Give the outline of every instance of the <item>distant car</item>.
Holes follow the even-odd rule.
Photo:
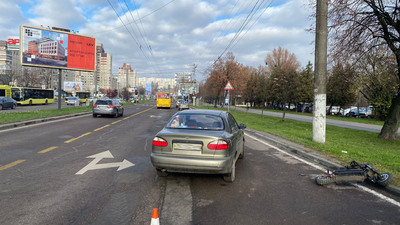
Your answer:
[[[16,100],[13,99],[9,97],[0,97],[0,108],[1,110],[9,108],[11,109],[15,109],[17,107],[17,103]]]
[[[181,103],[185,101],[181,99],[177,101],[176,104],[176,108],[179,108],[180,104],[183,104]]]
[[[80,105],[81,102],[79,97],[69,97],[67,101],[67,105]]]
[[[130,100],[132,103],[139,103],[139,101],[137,97],[131,97]]]
[[[189,102],[185,101],[182,101],[179,105],[178,110],[180,110],[180,111],[185,109],[189,109]]]
[[[89,100],[89,102],[95,104],[97,100],[97,98],[95,97],[90,97]]]
[[[123,116],[124,110],[123,106],[120,103],[117,99],[99,99],[101,100],[97,100],[95,104],[93,106],[93,111],[92,109],[93,115],[93,117],[97,117],[99,115],[108,115],[116,117]]]
[[[152,144],[151,163],[156,168],[158,176],[167,176],[169,172],[197,173],[210,174],[222,174],[225,181],[232,182],[235,180],[235,166],[237,159],[244,157],[244,143],[245,139],[243,130],[247,127],[243,124],[239,125],[231,114],[225,111],[211,110],[188,110],[178,112],[172,117],[164,128],[155,135]]]

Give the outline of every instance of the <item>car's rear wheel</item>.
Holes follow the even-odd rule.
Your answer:
[[[232,165],[231,172],[229,174],[225,174],[223,177],[224,181],[229,182],[233,182],[235,179],[235,160],[233,160]]]
[[[96,118],[97,116],[97,114],[93,114],[93,117]]]
[[[30,100],[29,103],[30,107],[32,104],[32,100]]]
[[[119,115],[118,109],[114,115],[114,116],[116,119]]]
[[[11,108],[11,109],[15,109],[17,105],[15,104],[13,104]]]
[[[243,159],[244,157],[244,141],[243,143],[243,150],[241,154],[239,155],[239,159]]]

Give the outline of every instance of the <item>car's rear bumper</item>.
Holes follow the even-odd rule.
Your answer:
[[[231,172],[232,163],[233,159],[231,157],[215,158],[199,158],[183,156],[176,156],[178,155],[171,156],[159,154],[152,153],[150,158],[151,158],[152,165],[158,169],[164,169],[168,172],[176,172],[193,173],[216,174],[226,174]]]
[[[117,112],[113,109],[93,109],[93,114],[104,115],[115,115],[116,113]]]

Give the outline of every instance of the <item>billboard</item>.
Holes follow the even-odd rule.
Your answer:
[[[62,31],[48,29],[24,25],[21,25],[20,34],[21,47],[20,48],[21,64],[27,66],[31,66],[55,68],[75,70],[91,71],[95,71],[95,59],[96,55],[95,42],[96,42],[95,38]]]
[[[146,95],[150,95],[152,90],[152,86],[151,83],[146,83],[145,89],[145,93]]]
[[[20,38],[17,36],[9,36],[7,42],[7,46],[8,50],[20,50]]]
[[[82,87],[83,83],[81,82],[64,82],[64,89],[62,89],[66,92],[72,92],[83,91]]]

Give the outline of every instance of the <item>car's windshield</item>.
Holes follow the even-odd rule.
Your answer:
[[[224,123],[222,118],[218,116],[213,115],[197,114],[186,114],[182,115],[176,115],[173,117],[171,119],[168,123],[166,127],[168,128],[181,129],[193,129],[214,130],[224,130]]]

